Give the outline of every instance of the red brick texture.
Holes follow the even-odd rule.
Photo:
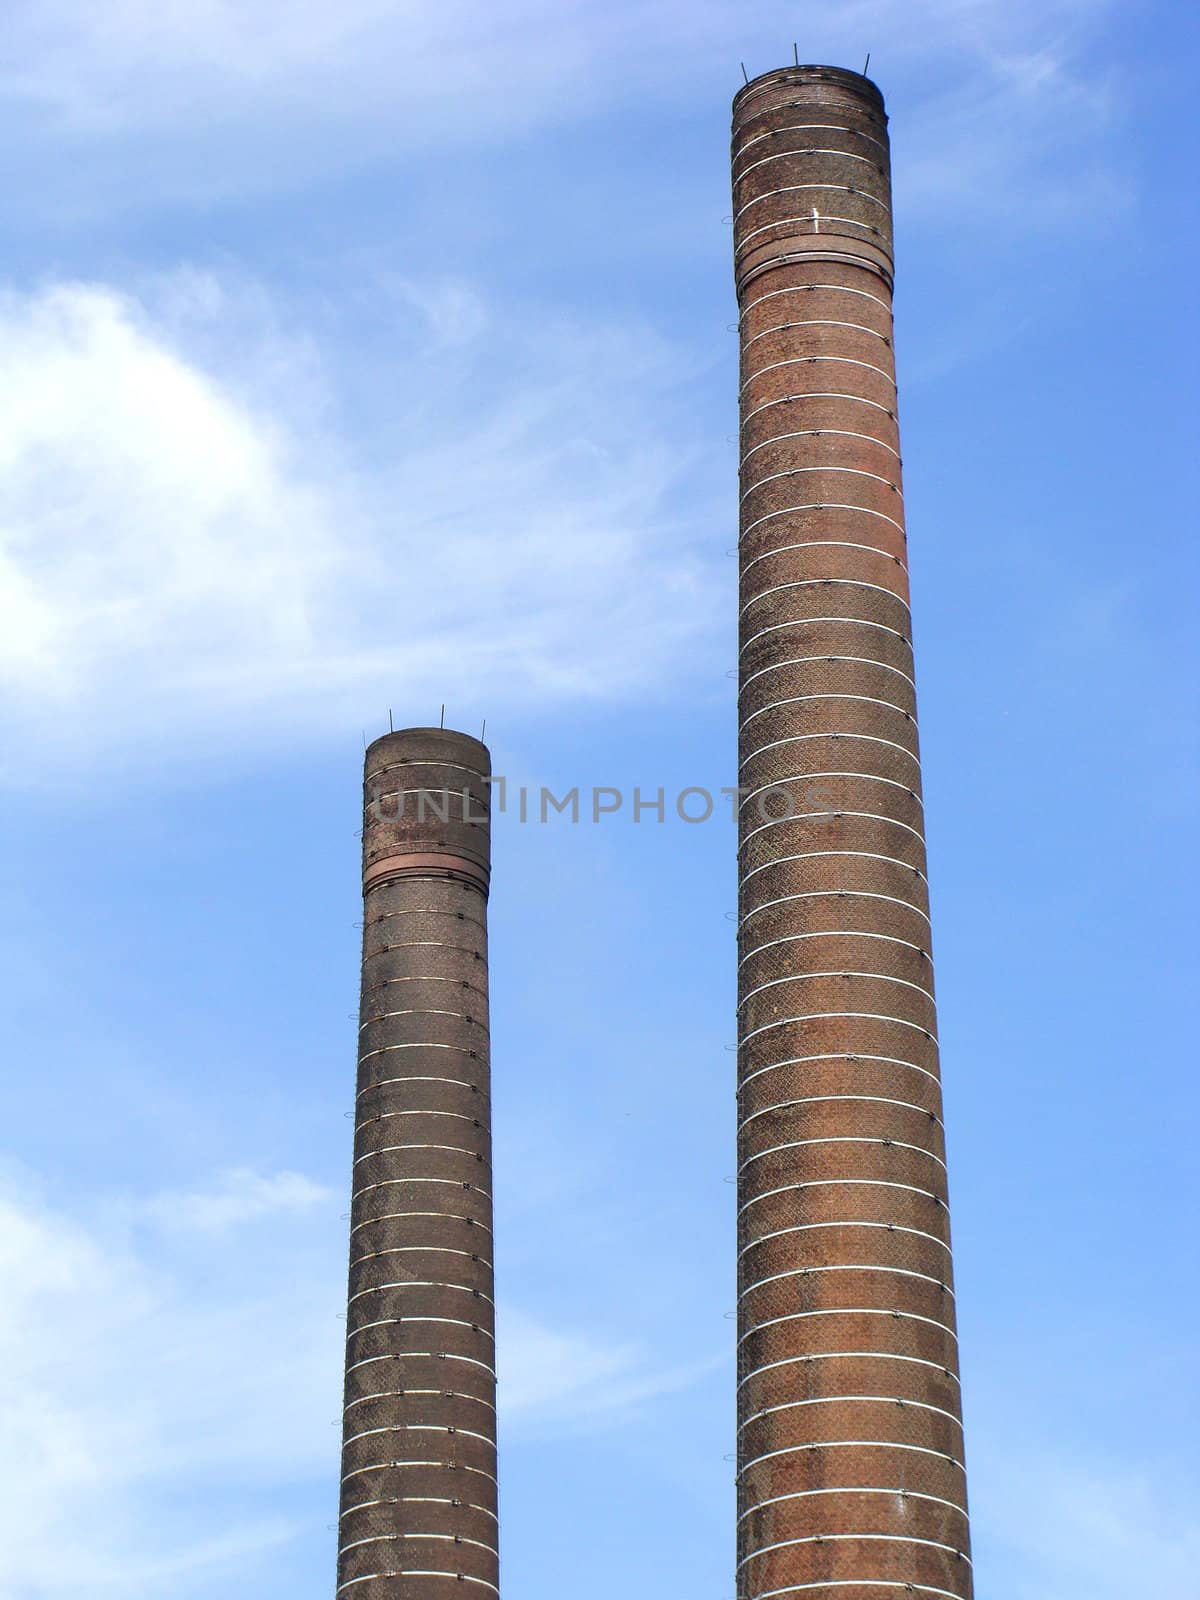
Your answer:
[[[866,78],[835,68],[797,67],[763,75],[734,99],[733,200],[741,356],[739,990],[738,1600],[797,1594],[878,1600],[890,1593],[969,1600],[972,1592],[892,331],[892,236],[887,122],[880,94]]]
[[[367,751],[363,839],[364,905],[361,1017],[355,1129],[337,1595],[348,1600],[429,1600],[495,1597],[498,1592],[494,1307],[486,911],[489,859],[487,748],[471,737],[437,728],[387,734]]]

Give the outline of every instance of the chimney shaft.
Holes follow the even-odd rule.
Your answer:
[[[892,229],[887,118],[876,86],[855,72],[806,65],[768,73],[744,86],[733,102],[733,211],[741,357],[739,1024],[738,1600],[807,1593],[859,1600],[898,1595],[969,1597],[972,1591],[892,339]]]
[[[432,1600],[498,1596],[495,1382],[486,910],[490,863],[488,751],[479,741],[457,732],[422,728],[385,735],[367,750],[363,837],[364,923],[351,1230],[337,1596],[350,1600]]]

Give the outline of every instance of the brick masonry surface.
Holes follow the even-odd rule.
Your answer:
[[[364,903],[362,978],[353,1175],[337,1595],[348,1600],[465,1600],[498,1595],[494,1305],[486,912],[489,866],[489,752],[475,739],[443,729],[413,729],[381,737],[367,750],[363,837]]]
[[[739,826],[738,1600],[797,1594],[873,1600],[892,1594],[967,1599],[972,1592],[892,331],[892,228],[887,120],[879,90],[858,73],[798,66],[755,78],[734,99],[733,203],[741,362],[739,782],[746,790]]]

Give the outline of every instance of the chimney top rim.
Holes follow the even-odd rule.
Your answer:
[[[434,726],[397,727],[368,742],[366,752],[367,756],[378,749],[402,741],[417,743],[427,740],[435,742],[441,740],[454,745],[471,747],[482,754],[484,761],[484,770],[490,770],[491,753],[488,745],[478,737],[455,728]]]
[[[885,104],[883,93],[875,82],[864,74],[850,69],[824,64],[802,63],[798,65],[794,63],[769,70],[749,79],[734,95],[733,104],[735,112],[743,100],[753,91],[774,82],[784,85],[828,82],[855,92],[882,112]]]

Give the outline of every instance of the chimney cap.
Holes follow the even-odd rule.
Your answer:
[[[846,89],[871,103],[881,113],[884,108],[884,96],[875,82],[862,73],[851,69],[819,64],[790,64],[760,74],[748,80],[735,94],[733,102],[735,110],[746,100],[770,86],[826,84]]]

